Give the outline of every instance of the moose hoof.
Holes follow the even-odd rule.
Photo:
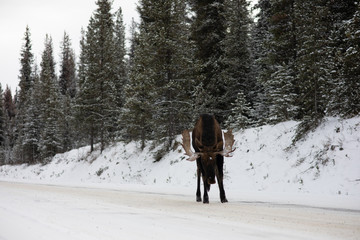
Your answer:
[[[222,201],[220,202],[225,203],[229,201],[225,198],[224,198],[220,200]]]
[[[201,202],[202,200],[202,198],[197,196],[196,199],[197,202]]]
[[[210,203],[209,202],[209,198],[208,197],[204,197],[203,203],[206,204]]]

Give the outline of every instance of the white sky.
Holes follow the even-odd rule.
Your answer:
[[[79,43],[81,35],[81,26],[86,29],[90,17],[97,7],[94,0],[0,0],[0,82],[4,91],[7,85],[10,87],[13,93],[18,86],[19,79],[18,78],[20,66],[20,54],[21,48],[24,42],[24,35],[27,24],[30,29],[32,44],[32,51],[36,58],[36,61],[39,65],[41,61],[41,55],[44,48],[45,35],[48,34],[52,36],[54,49],[54,57],[57,63],[59,62],[60,43],[63,38],[64,30],[68,33],[77,57],[79,54]],[[128,31],[133,16],[138,21],[138,14],[136,11],[136,4],[137,0],[114,0],[113,5],[113,11],[116,11],[121,6],[123,13],[125,23]],[[58,72],[58,63],[56,71]]]

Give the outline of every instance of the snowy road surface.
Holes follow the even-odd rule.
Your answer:
[[[305,206],[288,205],[254,202],[232,202],[221,205],[216,198],[206,205],[194,202],[194,196],[185,195],[148,193],[144,192],[88,188],[82,188],[16,183],[0,182],[0,240],[30,240],[53,239],[69,240],[78,239],[84,240],[131,239],[211,239],[223,240],[234,239],[247,239],[251,240],[266,239],[289,239],[293,240],[326,239],[360,239],[360,211],[304,207]]]

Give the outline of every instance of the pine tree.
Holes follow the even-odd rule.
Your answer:
[[[6,143],[5,128],[5,121],[6,121],[4,108],[3,103],[4,103],[3,99],[4,95],[1,84],[0,85],[0,165],[1,165],[5,164],[6,160],[5,143]]]
[[[154,105],[156,96],[155,91],[157,78],[163,82],[158,84],[158,86],[165,83],[163,77],[159,76],[159,71],[158,69],[162,67],[162,63],[154,62],[159,59],[155,56],[158,51],[160,55],[160,47],[157,52],[156,46],[162,44],[159,42],[155,42],[158,35],[156,31],[156,20],[161,21],[154,9],[158,11],[159,7],[164,6],[164,2],[162,1],[143,0],[139,2],[138,11],[140,15],[141,21],[139,25],[139,34],[137,38],[138,43],[136,45],[134,56],[132,59],[132,65],[130,73],[130,81],[126,88],[126,100],[124,112],[122,119],[127,126],[126,133],[132,140],[141,140],[141,148],[145,147],[145,141],[152,138],[152,128],[156,126],[150,122],[154,117],[153,107]],[[165,56],[160,56],[164,59],[165,59]]]
[[[85,102],[85,97],[84,90],[87,83],[87,66],[88,68],[87,59],[86,36],[86,32],[82,27],[81,31],[80,50],[79,61],[77,65],[78,67],[78,81],[77,85],[78,89],[76,96],[73,110],[74,114],[74,126],[76,130],[76,135],[73,140],[76,146],[83,146],[89,144],[88,140],[89,136],[88,132],[89,126],[86,116],[85,108],[81,107]]]
[[[73,106],[75,105],[76,87],[77,84],[75,60],[75,55],[73,50],[71,47],[71,43],[69,35],[65,31],[61,45],[61,53],[60,70],[59,83],[60,91],[61,95],[59,97],[62,113],[59,117],[59,121],[62,135],[61,137],[62,141],[62,149],[66,151],[71,149],[76,134],[73,125],[75,124],[74,115],[74,111]]]
[[[177,0],[167,0],[162,3],[154,14],[159,16],[154,23],[156,26],[153,30],[155,34],[157,43],[154,50],[158,53],[150,62],[157,68],[157,76],[154,76],[155,87],[154,91],[155,95],[155,124],[157,127],[154,138],[167,140],[167,147],[170,147],[176,135],[180,133],[183,129],[188,127],[191,120],[190,100],[189,95],[191,83],[191,55],[192,45],[188,38],[189,27],[186,23],[187,19],[186,5],[183,1]],[[161,68],[156,67],[160,64]]]
[[[295,91],[294,79],[295,77],[293,66],[289,66],[284,63],[283,65],[277,65],[274,72],[269,80],[265,83],[266,89],[268,95],[267,100],[268,98],[270,104],[269,107],[269,121],[273,123],[294,119],[298,112],[298,108],[295,103],[298,96]]]
[[[345,34],[346,36],[345,40],[347,44],[347,48],[344,55],[344,67],[343,72],[344,82],[341,94],[344,100],[342,107],[342,115],[348,117],[359,115],[360,111],[360,68],[359,64],[360,58],[360,4],[358,1],[356,11],[351,19],[345,24],[346,30]]]
[[[130,140],[141,140],[141,148],[144,149],[146,140],[150,139],[151,130],[151,126],[150,121],[151,117],[152,105],[150,104],[148,92],[149,87],[146,82],[137,81],[137,79],[132,77],[133,71],[132,71],[130,76],[130,80],[125,89],[126,99],[122,115],[122,121],[126,126],[123,133],[124,137]]]
[[[80,92],[77,100],[78,114],[78,121],[83,123],[87,127],[90,140],[91,150],[93,150],[95,141],[99,140],[101,152],[110,140],[111,132],[115,127],[117,122],[115,116],[119,113],[116,102],[116,72],[115,61],[114,26],[113,15],[111,12],[111,1],[107,0],[98,0],[96,3],[98,7],[90,19],[86,35],[86,40],[82,43],[85,44],[80,57],[85,59],[81,60],[79,78]]]
[[[31,53],[32,46],[29,27],[26,27],[26,30],[24,39],[25,43],[22,47],[20,63],[21,63],[19,82],[20,90],[17,95],[15,103],[16,103],[17,112],[15,122],[14,137],[15,145],[13,149],[14,151],[14,162],[19,163],[34,163],[35,160],[31,154],[29,155],[27,150],[27,146],[22,143],[26,141],[25,128],[28,123],[27,120],[26,112],[29,107],[29,97],[31,94],[33,83],[33,71],[34,58],[32,52]]]
[[[46,34],[44,50],[42,56],[40,78],[40,85],[41,93],[38,97],[41,111],[40,118],[41,126],[41,130],[39,143],[40,161],[43,162],[57,153],[62,152],[62,147],[61,130],[59,122],[60,120],[61,114],[59,86],[55,71],[55,62],[53,56],[53,51],[52,38],[47,35]]]
[[[139,37],[138,26],[138,22],[137,24],[133,18],[131,23],[130,30],[130,47],[128,55],[129,55],[128,68],[129,66],[128,72],[130,72],[130,69],[134,67],[134,62],[136,49],[139,44]]]
[[[23,156],[27,158],[27,162],[31,163],[35,163],[40,160],[39,149],[40,134],[42,129],[43,125],[41,125],[41,114],[42,112],[40,108],[41,104],[38,98],[40,95],[40,91],[38,90],[39,86],[39,80],[40,82],[36,63],[33,72],[33,84],[31,88],[31,94],[29,97],[27,106],[28,106],[25,110],[25,117],[24,121],[25,123],[23,127],[23,135],[22,142]]]
[[[21,57],[20,61],[21,65],[19,79],[20,79],[19,84],[20,90],[18,100],[19,98],[19,103],[18,105],[19,111],[22,111],[23,103],[24,105],[27,99],[28,93],[28,92],[31,88],[33,79],[32,78],[32,70],[34,61],[34,57],[32,51],[32,45],[30,37],[31,37],[30,30],[28,26],[27,25],[24,39],[24,43],[22,47],[21,53]]]
[[[196,85],[193,91],[193,100],[194,98],[193,106],[193,110],[190,112],[197,113],[205,113],[212,112],[212,110],[211,106],[207,105],[211,102],[211,94],[207,91],[206,90],[203,85],[203,82],[201,82],[197,85]],[[193,120],[194,123],[198,118],[199,116],[195,114],[194,115],[192,120]]]
[[[144,30],[140,35],[137,24],[133,20],[131,28],[131,43],[129,57],[129,80],[125,88],[125,101],[121,117],[121,121],[124,126],[122,133],[122,135],[125,139],[132,140],[141,140],[141,148],[145,148],[145,141],[150,138],[150,133],[151,125],[148,120],[151,119],[151,114],[152,108],[149,99],[150,99],[149,92],[150,86],[148,81],[145,81],[144,68],[142,64],[142,60],[146,55],[145,51],[139,51],[143,47],[139,46],[145,42],[140,40],[140,38],[144,38]]]
[[[190,44],[187,37],[186,12],[186,6],[183,1],[167,0],[160,1],[148,0],[140,1],[139,10],[141,19],[134,56],[131,60],[131,66],[130,81],[126,89],[126,100],[123,118],[122,122],[127,124],[127,135],[133,139],[142,141],[143,147],[145,140],[153,138],[160,140],[168,140],[168,146],[170,146],[173,139],[190,120],[189,113],[190,106],[189,101],[189,95],[190,67],[189,50]],[[132,118],[132,122],[128,121]]]
[[[171,66],[173,73],[173,80],[169,82],[169,86],[172,90],[169,95],[173,98],[173,103],[169,110],[169,118],[173,119],[172,123],[174,127],[168,132],[168,136],[171,140],[176,135],[181,133],[184,129],[188,129],[193,123],[193,109],[192,105],[193,99],[191,95],[194,83],[193,74],[193,62],[194,64],[193,54],[195,47],[194,42],[190,40],[190,32],[189,17],[188,17],[190,10],[186,2],[179,0],[174,0],[174,3],[171,28],[172,35],[170,38],[174,47]]]
[[[226,79],[226,93],[224,97],[226,102],[231,103],[231,105],[224,107],[224,110],[231,110],[237,98],[239,92],[243,92],[246,96],[247,102],[252,102],[254,97],[255,83],[251,70],[252,60],[250,50],[250,43],[249,34],[251,21],[249,16],[248,7],[248,3],[244,0],[236,0],[234,1],[227,1],[227,23],[228,28],[226,37],[224,41],[225,57],[225,61],[226,65],[223,78]],[[232,110],[232,114],[229,114],[229,118],[234,118],[233,114],[237,114],[237,112]]]
[[[255,66],[256,77],[258,81],[256,85],[258,101],[255,105],[253,113],[261,122],[278,122],[297,118],[299,109],[297,101],[298,93],[297,70],[295,66],[297,58],[296,52],[297,47],[295,13],[294,0],[274,0],[272,1],[264,0],[259,2],[258,7],[260,8],[259,19],[253,31],[254,44]]]
[[[224,111],[231,103],[225,101],[226,87],[226,83],[222,76],[222,71],[224,68],[225,64],[223,60],[225,54],[223,44],[226,34],[226,29],[225,6],[224,0],[213,0],[209,1],[201,0],[192,0],[190,3],[195,16],[192,25],[192,39],[194,40],[196,48],[195,51],[195,65],[197,68],[195,72],[197,84],[198,85],[202,82],[205,89],[211,95],[209,103],[204,104],[213,110],[209,113],[214,113],[220,123],[224,121],[227,116]]]
[[[114,57],[115,75],[116,79],[115,80],[115,98],[117,114],[113,114],[114,118],[114,122],[116,122],[114,129],[110,131],[112,131],[114,136],[120,136],[122,131],[123,125],[120,117],[122,108],[123,108],[125,101],[125,87],[128,81],[128,68],[126,60],[125,34],[125,26],[124,26],[122,10],[120,7],[116,14],[114,33],[114,40],[115,48],[114,52],[115,56]]]
[[[232,129],[236,129],[237,130],[246,128],[251,122],[250,118],[251,114],[251,110],[250,106],[247,102],[245,96],[246,95],[241,92],[240,91],[237,95],[236,101],[232,104],[232,110],[233,114],[229,117],[226,123],[227,126]]]
[[[123,21],[123,17],[122,10],[121,8],[117,11],[116,16],[114,32],[115,37],[114,41],[115,47],[115,54],[114,58],[116,70],[116,82],[115,80],[116,88],[116,102],[119,109],[123,106],[124,102],[123,89],[127,82],[127,69],[125,55],[126,57],[125,38],[125,27]]]
[[[71,96],[69,97],[74,98],[76,93],[76,74],[75,59],[75,55],[73,50],[71,47],[71,41],[69,35],[65,32],[64,31],[63,41],[62,39],[61,46],[61,52],[60,71],[59,82],[61,94]]]
[[[88,42],[91,41],[94,34],[94,30],[90,27],[90,23],[92,25],[95,20],[91,16],[87,30],[84,34],[82,41],[80,42],[81,50],[79,68],[79,92],[77,96],[77,122],[80,132],[86,135],[90,138],[91,151],[93,151],[95,142],[97,139],[97,131],[96,120],[98,115],[96,111],[98,109],[97,102],[97,96],[98,86],[95,86],[92,81],[94,81],[94,75],[90,81],[90,70],[93,66],[89,63],[94,62],[98,59],[93,56],[90,59],[90,52],[93,50],[89,48]]]
[[[78,88],[81,89],[81,86],[85,83],[86,79],[87,69],[87,55],[86,50],[87,52],[86,43],[86,32],[82,27],[81,32],[80,49],[80,53],[78,65],[78,84],[79,84]]]
[[[11,164],[15,162],[13,158],[12,157],[12,151],[14,146],[15,140],[15,115],[16,109],[13,97],[12,96],[11,90],[10,90],[7,85],[5,92],[4,93],[4,120],[5,118],[4,125],[4,135],[5,139],[4,146],[4,156],[5,154],[4,163],[7,164]]]
[[[254,73],[255,83],[255,100],[252,107],[253,109],[251,116],[255,125],[259,125],[266,124],[269,120],[269,100],[268,100],[264,85],[269,78],[269,74],[271,67],[269,63],[267,58],[269,51],[267,43],[271,36],[270,32],[271,6],[270,0],[260,0],[255,6],[259,11],[258,15],[256,16],[257,20],[253,27],[251,31],[251,50],[254,61],[252,68],[252,72]]]
[[[298,114],[298,109],[299,109],[297,101],[298,91],[298,85],[296,81],[297,70],[295,64],[297,57],[296,53],[297,47],[295,15],[294,4],[294,0],[278,0],[272,1],[270,22],[269,27],[270,37],[267,42],[267,46],[269,51],[267,55],[267,63],[271,65],[267,74],[270,78],[265,81],[265,90],[268,96],[270,108],[270,115],[269,117],[272,122],[278,122],[296,118]]]
[[[299,72],[297,79],[299,83],[299,96],[298,101],[300,108],[300,118],[310,119],[317,122],[324,116],[329,98],[328,88],[327,83],[331,83],[331,71],[333,64],[328,48],[330,47],[329,38],[328,38],[330,30],[329,10],[326,6],[325,1],[321,0],[307,2],[299,1],[295,2],[296,19],[299,23],[297,27],[297,56],[296,67]]]
[[[360,69],[358,66],[360,48],[359,47],[359,34],[360,29],[359,24],[359,4],[357,4],[353,1],[344,1],[334,2],[330,1],[328,5],[331,12],[332,26],[331,38],[332,56],[334,64],[334,68],[331,72],[332,79],[333,81],[330,93],[331,101],[329,102],[328,111],[330,115],[338,115],[346,117],[356,116],[360,112],[359,104],[360,106],[359,97],[360,93],[359,88],[359,77]]]

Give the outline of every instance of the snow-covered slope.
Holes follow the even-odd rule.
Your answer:
[[[237,148],[233,157],[225,159],[225,188],[234,193],[258,192],[267,193],[307,193],[326,196],[349,196],[360,197],[360,117],[344,120],[336,118],[329,118],[314,131],[309,133],[307,137],[290,148],[298,123],[293,121],[249,129],[235,133],[235,144]],[[195,192],[196,178],[196,163],[187,161],[179,144],[158,162],[154,162],[154,156],[161,146],[150,150],[151,143],[142,151],[137,143],[133,142],[128,144],[117,143],[107,148],[102,154],[98,151],[89,154],[89,147],[80,148],[63,154],[56,155],[48,165],[36,165],[0,166],[0,180],[15,181],[24,181],[74,185],[89,184],[100,184],[104,186],[116,186],[124,184],[137,184],[164,187],[190,188]],[[212,191],[217,191],[217,187],[213,185]],[[180,135],[176,140],[180,142]]]

